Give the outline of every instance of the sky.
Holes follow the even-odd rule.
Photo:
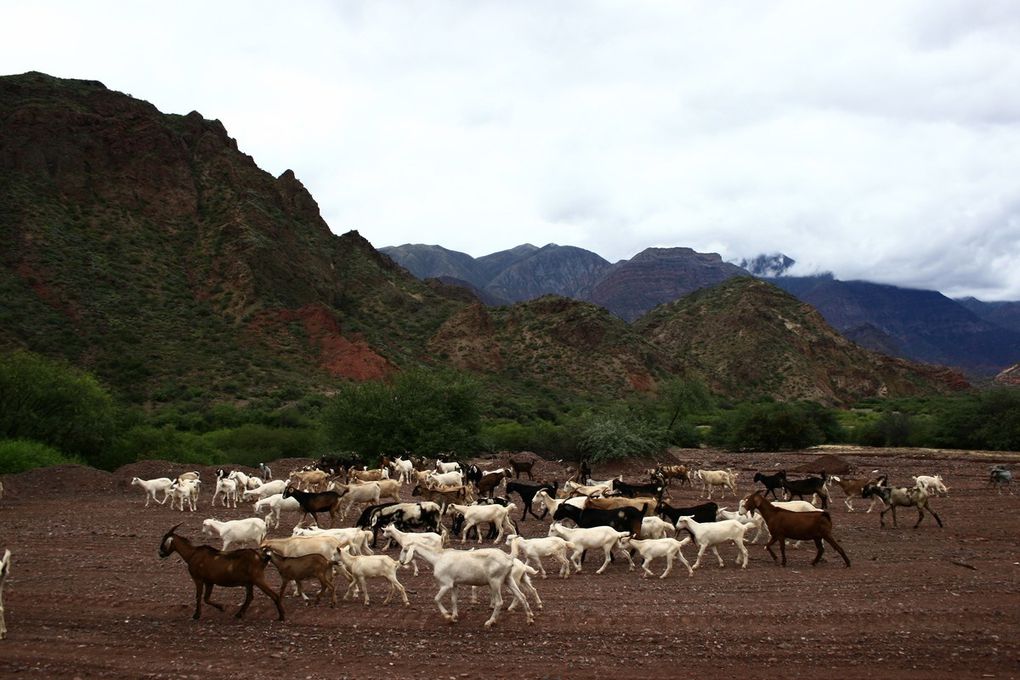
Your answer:
[[[0,74],[39,72],[98,81],[175,114],[193,111],[218,119],[261,168],[275,175],[292,168],[319,203],[324,218],[336,234],[356,229],[377,247],[424,242],[479,256],[524,243],[578,245],[615,262],[651,247],[683,246],[733,259],[781,251],[799,262],[793,273],[833,272],[840,279],[864,279],[989,300],[1020,300],[1020,49],[1020,4],[1011,0],[715,1],[365,1],[72,2],[0,0]]]

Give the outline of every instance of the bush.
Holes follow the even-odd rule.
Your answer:
[[[762,403],[742,406],[721,416],[713,429],[712,442],[733,451],[775,451],[799,449],[829,441],[826,435],[826,429],[838,433],[839,427],[834,414],[816,404],[806,403]]]
[[[558,457],[573,458],[577,450],[576,435],[572,428],[555,424],[544,420],[525,424],[512,421],[489,423],[482,426],[480,436],[481,447],[490,452],[507,451],[531,451],[545,455],[553,455]]]
[[[578,442],[579,452],[589,456],[593,462],[602,462],[636,456],[649,456],[660,452],[665,447],[661,428],[652,423],[630,416],[610,414],[589,417],[582,427]]]
[[[223,462],[233,463],[255,467],[260,462],[266,462],[280,458],[303,457],[318,457],[324,449],[324,440],[319,430],[308,428],[277,428],[254,424],[247,424],[236,428],[219,430],[201,435],[204,440],[219,452],[218,458]]]
[[[116,427],[117,410],[111,397],[92,375],[80,371],[64,363],[57,362],[23,350],[0,356],[0,437],[11,439],[28,439],[44,443],[66,454],[76,455],[94,464],[112,438]]]
[[[328,443],[332,448],[356,451],[371,458],[386,454],[401,454],[408,451],[431,456],[444,453],[459,457],[475,452],[479,445],[480,420],[476,382],[453,371],[432,371],[418,370],[399,374],[393,384],[370,382],[343,386],[323,411],[322,420]]]
[[[97,467],[112,470],[125,464],[139,460],[154,459],[200,465],[211,465],[224,462],[222,455],[215,447],[200,436],[189,432],[181,432],[170,426],[158,428],[145,425],[131,428],[119,437],[97,463]]]
[[[0,440],[0,474],[13,474],[41,467],[83,462],[78,459],[66,457],[57,450],[40,442],[23,439],[15,440]]]

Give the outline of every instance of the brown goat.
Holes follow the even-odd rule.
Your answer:
[[[532,470],[535,462],[534,460],[516,460],[511,456],[508,463],[513,472],[516,476],[516,479],[520,479],[522,473],[526,473],[530,481],[533,480]]]
[[[617,497],[603,497],[601,498],[589,498],[585,503],[585,508],[610,510],[622,507],[632,507],[638,510],[645,508],[645,516],[656,516],[658,505],[658,500],[650,497],[637,497],[633,498]]]
[[[474,503],[474,495],[470,487],[466,486],[438,487],[425,484],[418,484],[412,489],[412,497],[420,497],[425,500],[438,503],[444,512],[446,505],[451,503],[466,504]]]
[[[775,507],[759,492],[755,492],[744,501],[744,508],[749,513],[760,512],[765,521],[772,537],[765,547],[774,560],[779,561],[771,547],[773,543],[779,541],[782,558],[782,566],[786,566],[785,542],[787,538],[798,540],[814,540],[818,553],[811,564],[815,566],[821,560],[824,550],[822,540],[828,542],[842,556],[846,567],[850,567],[850,561],[845,552],[832,536],[831,517],[827,511],[815,512],[795,512]]]
[[[282,581],[279,596],[282,602],[286,587],[291,581],[295,582],[298,593],[303,599],[307,599],[302,589],[301,580],[316,578],[320,582],[321,588],[319,593],[315,600],[316,605],[327,590],[331,593],[330,607],[336,607],[336,591],[333,576],[332,565],[329,560],[318,554],[308,554],[296,557],[286,557],[274,551],[268,547],[262,547],[262,553],[270,560],[280,573]]]
[[[485,474],[476,485],[480,497],[487,495],[491,497],[496,489],[505,479],[509,477],[509,470],[505,469],[502,469]]]
[[[845,495],[844,502],[847,507],[849,512],[854,512],[851,498],[864,498],[863,493],[864,488],[871,484],[875,484],[879,483],[879,478],[865,479],[855,479],[841,478],[835,475],[829,478],[842,489]],[[867,513],[871,512],[877,500],[879,500],[877,496],[873,496],[868,508]]]
[[[185,560],[196,588],[196,607],[192,619],[200,619],[202,601],[222,611],[224,606],[209,600],[214,586],[246,588],[246,597],[236,615],[237,619],[243,617],[253,598],[253,585],[257,587],[273,600],[278,610],[278,620],[284,620],[285,616],[280,598],[269,586],[265,579],[266,558],[255,549],[242,549],[224,552],[206,545],[195,546],[187,539],[174,533],[180,523],[167,532],[160,543],[159,554],[162,559],[176,552]]]

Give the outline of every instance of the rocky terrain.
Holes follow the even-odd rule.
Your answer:
[[[74,466],[5,477],[6,497],[0,501],[0,547],[13,551],[12,575],[3,593],[10,638],[0,643],[0,673],[6,677],[75,678],[509,678],[585,678],[626,674],[651,678],[816,675],[820,672],[847,679],[916,678],[925,680],[1016,677],[1020,672],[1020,550],[1016,544],[1020,497],[987,489],[987,467],[995,461],[1016,467],[1018,454],[840,448],[781,454],[731,454],[710,450],[675,452],[675,461],[740,470],[739,491],[748,492],[754,471],[797,467],[827,453],[849,462],[858,475],[880,470],[900,484],[921,473],[942,473],[950,494],[931,501],[946,526],[939,528],[929,516],[914,530],[915,513],[901,511],[898,528],[880,528],[877,513],[848,512],[837,489],[831,508],[836,535],[853,562],[848,570],[830,550],[821,565],[811,568],[812,546],[788,550],[789,566],[776,567],[760,546],[751,546],[748,569],[733,568],[734,548],[720,548],[727,565],[721,570],[710,555],[692,578],[680,564],[667,579],[641,579],[619,559],[601,576],[594,575],[595,561],[589,555],[584,572],[569,579],[534,580],[544,604],[531,627],[518,612],[505,613],[493,630],[483,630],[486,608],[461,591],[461,622],[443,624],[432,600],[437,589],[427,568],[417,579],[404,569],[399,577],[408,589],[411,606],[382,605],[383,588],[370,584],[371,605],[306,606],[286,597],[287,621],[277,623],[271,603],[259,592],[244,620],[232,618],[243,592],[216,588],[212,598],[227,605],[225,614],[205,607],[201,621],[192,621],[194,587],[180,558],[158,558],[159,537],[180,521],[182,534],[201,542],[200,520],[248,517],[250,508],[210,509],[206,492],[196,514],[143,505],[141,491],[128,485],[132,475],[178,474],[184,466],[146,460],[112,474]],[[636,479],[652,461],[596,467],[595,474]],[[564,479],[564,465],[543,460],[535,468],[539,477]],[[669,492],[676,504],[698,502],[699,491],[679,487]],[[543,535],[549,522],[530,518],[519,526],[527,536]],[[271,535],[284,535],[296,518],[292,517]],[[280,471],[300,462],[293,460],[272,463]]]

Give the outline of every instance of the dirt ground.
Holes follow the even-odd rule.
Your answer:
[[[181,520],[183,534],[200,541],[203,518],[234,519],[250,515],[250,507],[210,510],[207,490],[196,514],[143,505],[143,492],[128,485],[132,475],[161,476],[184,468],[151,460],[111,474],[71,466],[3,478],[8,494],[0,503],[0,547],[13,551],[12,575],[3,593],[9,637],[0,643],[0,677],[54,678],[580,678],[630,676],[643,678],[819,677],[842,678],[1020,678],[1020,495],[999,495],[985,487],[990,463],[1020,464],[1020,455],[916,450],[854,450],[842,448],[783,454],[733,454],[707,450],[678,452],[679,458],[694,465],[740,469],[739,490],[748,493],[754,472],[796,467],[824,453],[840,455],[860,474],[882,469],[894,483],[909,483],[910,475],[942,473],[950,487],[949,496],[931,501],[946,525],[941,530],[929,516],[915,531],[916,512],[901,511],[899,528],[880,528],[877,513],[847,512],[838,489],[832,491],[835,534],[853,561],[849,570],[831,550],[822,564],[812,569],[813,547],[788,551],[790,564],[783,570],[759,546],[752,546],[748,569],[733,568],[734,548],[721,549],[727,564],[722,570],[710,559],[689,579],[681,565],[665,580],[640,578],[618,559],[603,576],[592,574],[598,564],[590,555],[583,574],[567,579],[534,580],[545,604],[530,627],[519,612],[504,614],[493,630],[482,629],[488,608],[461,595],[461,622],[444,624],[432,600],[437,589],[430,571],[399,573],[410,594],[411,606],[382,605],[383,586],[371,585],[372,605],[305,606],[287,596],[287,621],[277,623],[271,602],[258,592],[245,619],[233,618],[244,591],[217,589],[213,598],[228,605],[225,614],[205,606],[201,621],[192,621],[194,587],[179,556],[161,560],[156,553],[162,533]],[[520,526],[525,536],[545,535],[548,524],[530,518]],[[539,476],[564,478],[564,467],[546,461],[535,467]],[[623,471],[634,481],[641,466],[595,468],[597,478]],[[675,505],[696,501],[696,490],[672,489]],[[287,535],[296,516],[270,535]]]

